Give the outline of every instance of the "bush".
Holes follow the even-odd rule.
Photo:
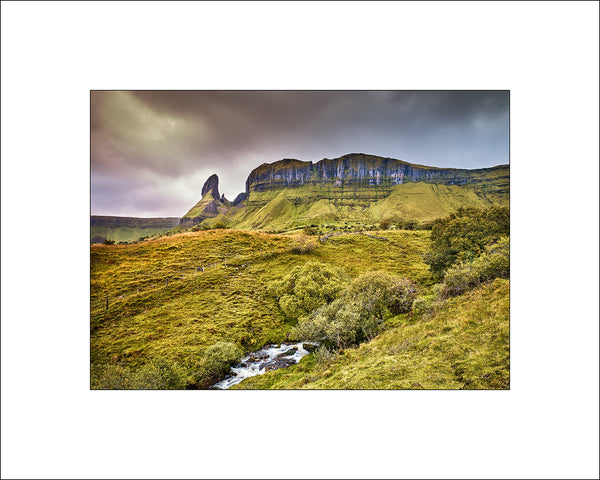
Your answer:
[[[220,376],[229,372],[231,365],[238,363],[243,356],[243,352],[236,344],[229,342],[218,342],[206,349],[203,356],[204,366],[211,375]]]
[[[380,221],[379,228],[381,230],[386,230],[390,227],[391,223],[388,221],[382,221],[381,223]]]
[[[110,239],[105,239],[103,243],[105,245],[112,245],[116,242],[114,240]]]
[[[303,231],[305,235],[313,236],[317,234],[317,229],[313,227],[315,226],[311,226],[309,227],[305,227],[304,226]]]
[[[355,279],[349,289],[348,294],[349,298],[359,299],[366,310],[382,318],[387,309],[394,315],[409,312],[413,301],[416,296],[416,287],[411,281],[405,278],[399,278],[385,272],[376,271],[372,272],[366,272]]]
[[[338,299],[315,310],[311,315],[300,318],[295,334],[299,338],[315,341],[320,341],[338,348],[344,348],[371,339],[380,332],[384,319],[389,316],[410,311],[416,292],[416,288],[409,280],[398,278],[383,272],[368,272],[359,276],[344,291]]]
[[[212,228],[215,229],[226,229],[229,227],[224,223],[222,222],[218,222],[214,224]]]
[[[298,320],[301,316],[305,316],[317,308],[335,299],[349,281],[348,277],[341,269],[325,264],[312,261],[292,269],[289,274],[279,280],[272,282],[268,285],[268,292],[276,298],[281,309],[287,318],[293,321]]]
[[[183,389],[186,384],[186,373],[183,368],[176,364],[171,364],[161,360],[151,362],[135,370],[127,366],[119,365],[92,365],[91,372],[91,388],[106,390],[110,389],[123,390],[131,389],[138,390]]]
[[[435,220],[432,225],[431,246],[424,258],[435,278],[442,279],[447,269],[451,266],[458,263],[465,263],[472,260],[482,253],[486,246],[499,240],[499,237],[510,235],[509,211],[508,207],[493,206],[483,210],[472,208],[461,208],[446,218]]]
[[[297,237],[291,247],[291,251],[295,253],[303,254],[313,250],[318,247],[318,240],[316,239],[302,235]]]
[[[415,298],[412,305],[412,309],[413,313],[418,314],[425,314],[429,313],[433,311],[436,303],[438,302],[436,295],[419,296]]]
[[[443,297],[453,296],[458,295],[473,287],[496,278],[509,278],[510,274],[510,249],[508,237],[503,237],[497,242],[486,247],[483,253],[472,261],[459,264],[449,268],[444,279],[442,294]]]
[[[315,311],[310,316],[301,318],[296,329],[296,335],[304,340],[324,342],[328,346],[334,346],[338,348],[343,348],[359,342],[364,338],[370,338],[376,334],[378,324],[370,317],[361,318],[361,306],[355,302],[348,302],[345,298],[334,300],[331,304],[324,305]]]
[[[399,229],[408,230],[413,230],[417,229],[418,223],[419,222],[413,221],[400,221],[396,224]]]

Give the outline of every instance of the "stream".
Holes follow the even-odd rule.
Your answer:
[[[209,388],[213,389],[226,389],[241,382],[245,379],[253,376],[263,374],[268,371],[287,367],[298,363],[302,358],[310,353],[318,344],[311,342],[300,342],[296,343],[284,343],[280,345],[267,345],[260,350],[249,354],[242,359],[240,363],[232,367],[230,373],[222,380],[216,383]]]

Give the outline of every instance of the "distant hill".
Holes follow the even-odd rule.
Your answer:
[[[427,221],[444,216],[462,206],[485,207],[493,204],[508,205],[510,190],[510,165],[478,169],[439,168],[412,164],[396,159],[356,153],[333,159],[324,159],[316,163],[290,159],[260,165],[250,173],[246,182],[246,192],[240,193],[232,203],[218,193],[218,176],[212,175],[202,189],[202,198],[181,220],[178,231],[187,230],[198,225],[209,227],[219,224],[235,228],[282,231],[307,226],[345,222],[369,224],[386,220],[391,222],[410,221]]]
[[[165,233],[177,225],[180,219],[175,217],[157,218],[143,218],[129,217],[107,216],[96,216],[92,215],[90,222],[90,244],[101,243],[108,239],[117,242],[129,242],[137,240],[142,237],[148,237]]]

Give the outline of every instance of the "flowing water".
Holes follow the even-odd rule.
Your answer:
[[[249,377],[263,374],[267,371],[285,367],[296,364],[305,356],[310,352],[304,347],[317,346],[317,344],[312,342],[300,342],[298,343],[286,343],[279,345],[267,345],[260,350],[249,354],[243,358],[239,364],[232,367],[228,376],[211,387],[213,389],[226,389],[236,384]]]

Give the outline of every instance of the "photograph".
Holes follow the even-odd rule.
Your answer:
[[[599,251],[599,2],[252,2],[1,2],[2,170],[1,475],[3,479],[243,479],[278,478],[337,479],[482,479],[599,478]]]
[[[94,390],[269,390],[510,390],[510,92],[506,90],[91,90],[90,97],[90,389]]]

